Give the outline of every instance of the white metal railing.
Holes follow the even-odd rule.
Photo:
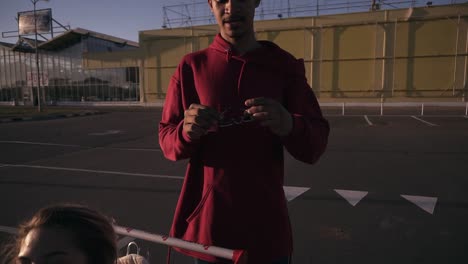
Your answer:
[[[205,254],[222,258],[233,261],[235,264],[239,264],[246,263],[247,259],[247,252],[242,250],[235,250],[229,249],[213,246],[208,246],[186,241],[179,239],[162,235],[147,232],[139,230],[115,225],[114,228],[117,234],[136,238],[160,244],[172,247],[175,247]]]
[[[381,102],[330,102],[319,103],[321,107],[335,107],[341,109],[341,115],[346,115],[348,108],[365,107],[372,107],[380,109],[380,115],[383,116],[385,107],[391,108],[402,107],[413,107],[419,109],[420,115],[423,116],[427,107],[456,107],[460,108],[460,115],[468,116],[468,102],[385,102],[381,101]]]
[[[183,249],[197,252],[233,261],[234,264],[242,264],[247,263],[247,252],[243,250],[235,250],[212,246],[203,245],[163,235],[161,235],[127,227],[119,226],[114,224],[114,229],[117,234],[125,236],[144,240],[172,247],[175,247]],[[12,234],[16,234],[18,232],[16,228],[4,226],[0,226],[0,232]]]

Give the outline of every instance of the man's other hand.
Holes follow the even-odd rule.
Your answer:
[[[245,101],[245,105],[249,107],[246,111],[251,114],[254,119],[260,121],[260,125],[269,127],[271,131],[275,134],[279,136],[287,136],[291,132],[293,125],[293,120],[291,115],[286,108],[284,108],[282,104],[274,100],[269,98],[260,97],[258,98],[252,98]]]

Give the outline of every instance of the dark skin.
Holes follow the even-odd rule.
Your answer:
[[[274,100],[269,98],[260,97],[246,100],[244,104],[248,107],[246,111],[257,121],[263,126],[267,127],[275,134],[279,136],[286,136],[292,131],[292,119],[291,115],[281,104]],[[187,135],[192,140],[198,140],[204,135],[206,135],[211,128],[217,126],[219,118],[219,114],[215,109],[199,104],[192,104],[184,113],[184,122],[183,129]]]
[[[255,13],[255,9],[260,4],[260,0],[208,0],[209,6],[217,21],[221,36],[233,46],[239,54],[243,54],[260,46],[255,37],[253,26],[253,21]],[[293,125],[292,115],[278,102],[270,98],[259,97],[247,99],[244,103],[247,108],[247,112],[257,121],[263,126],[267,127],[275,134],[279,136],[286,136],[291,132]],[[214,109],[204,105],[198,104],[192,104],[184,113],[184,121],[183,130],[191,140],[197,140],[207,133],[210,128],[217,126],[219,118],[219,113]]]

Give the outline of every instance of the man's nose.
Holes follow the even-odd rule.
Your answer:
[[[238,0],[228,0],[225,5],[225,12],[230,14],[239,11],[240,3],[239,4]]]

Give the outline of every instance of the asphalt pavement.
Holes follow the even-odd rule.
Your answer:
[[[294,235],[294,248],[293,263],[335,264],[348,263],[468,263],[468,193],[468,119],[464,112],[450,108],[427,108],[423,116],[418,108],[395,108],[381,116],[378,109],[357,108],[346,111],[344,117],[339,108],[324,109],[325,115],[332,125],[328,149],[317,164],[309,165],[296,161],[286,153],[286,189],[292,192],[289,207]],[[159,108],[132,109],[116,108],[104,113],[66,118],[0,123],[0,199],[2,206],[0,226],[13,227],[29,217],[40,207],[57,202],[78,202],[88,204],[115,218],[118,224],[161,234],[168,232],[185,170],[186,161],[172,162],[162,157],[157,138],[157,126],[161,113]],[[149,254],[150,263],[164,263],[167,251],[166,247],[136,239],[145,255]],[[180,255],[174,255],[174,263],[190,264],[194,261]],[[10,235],[0,232],[0,240],[5,241]]]

